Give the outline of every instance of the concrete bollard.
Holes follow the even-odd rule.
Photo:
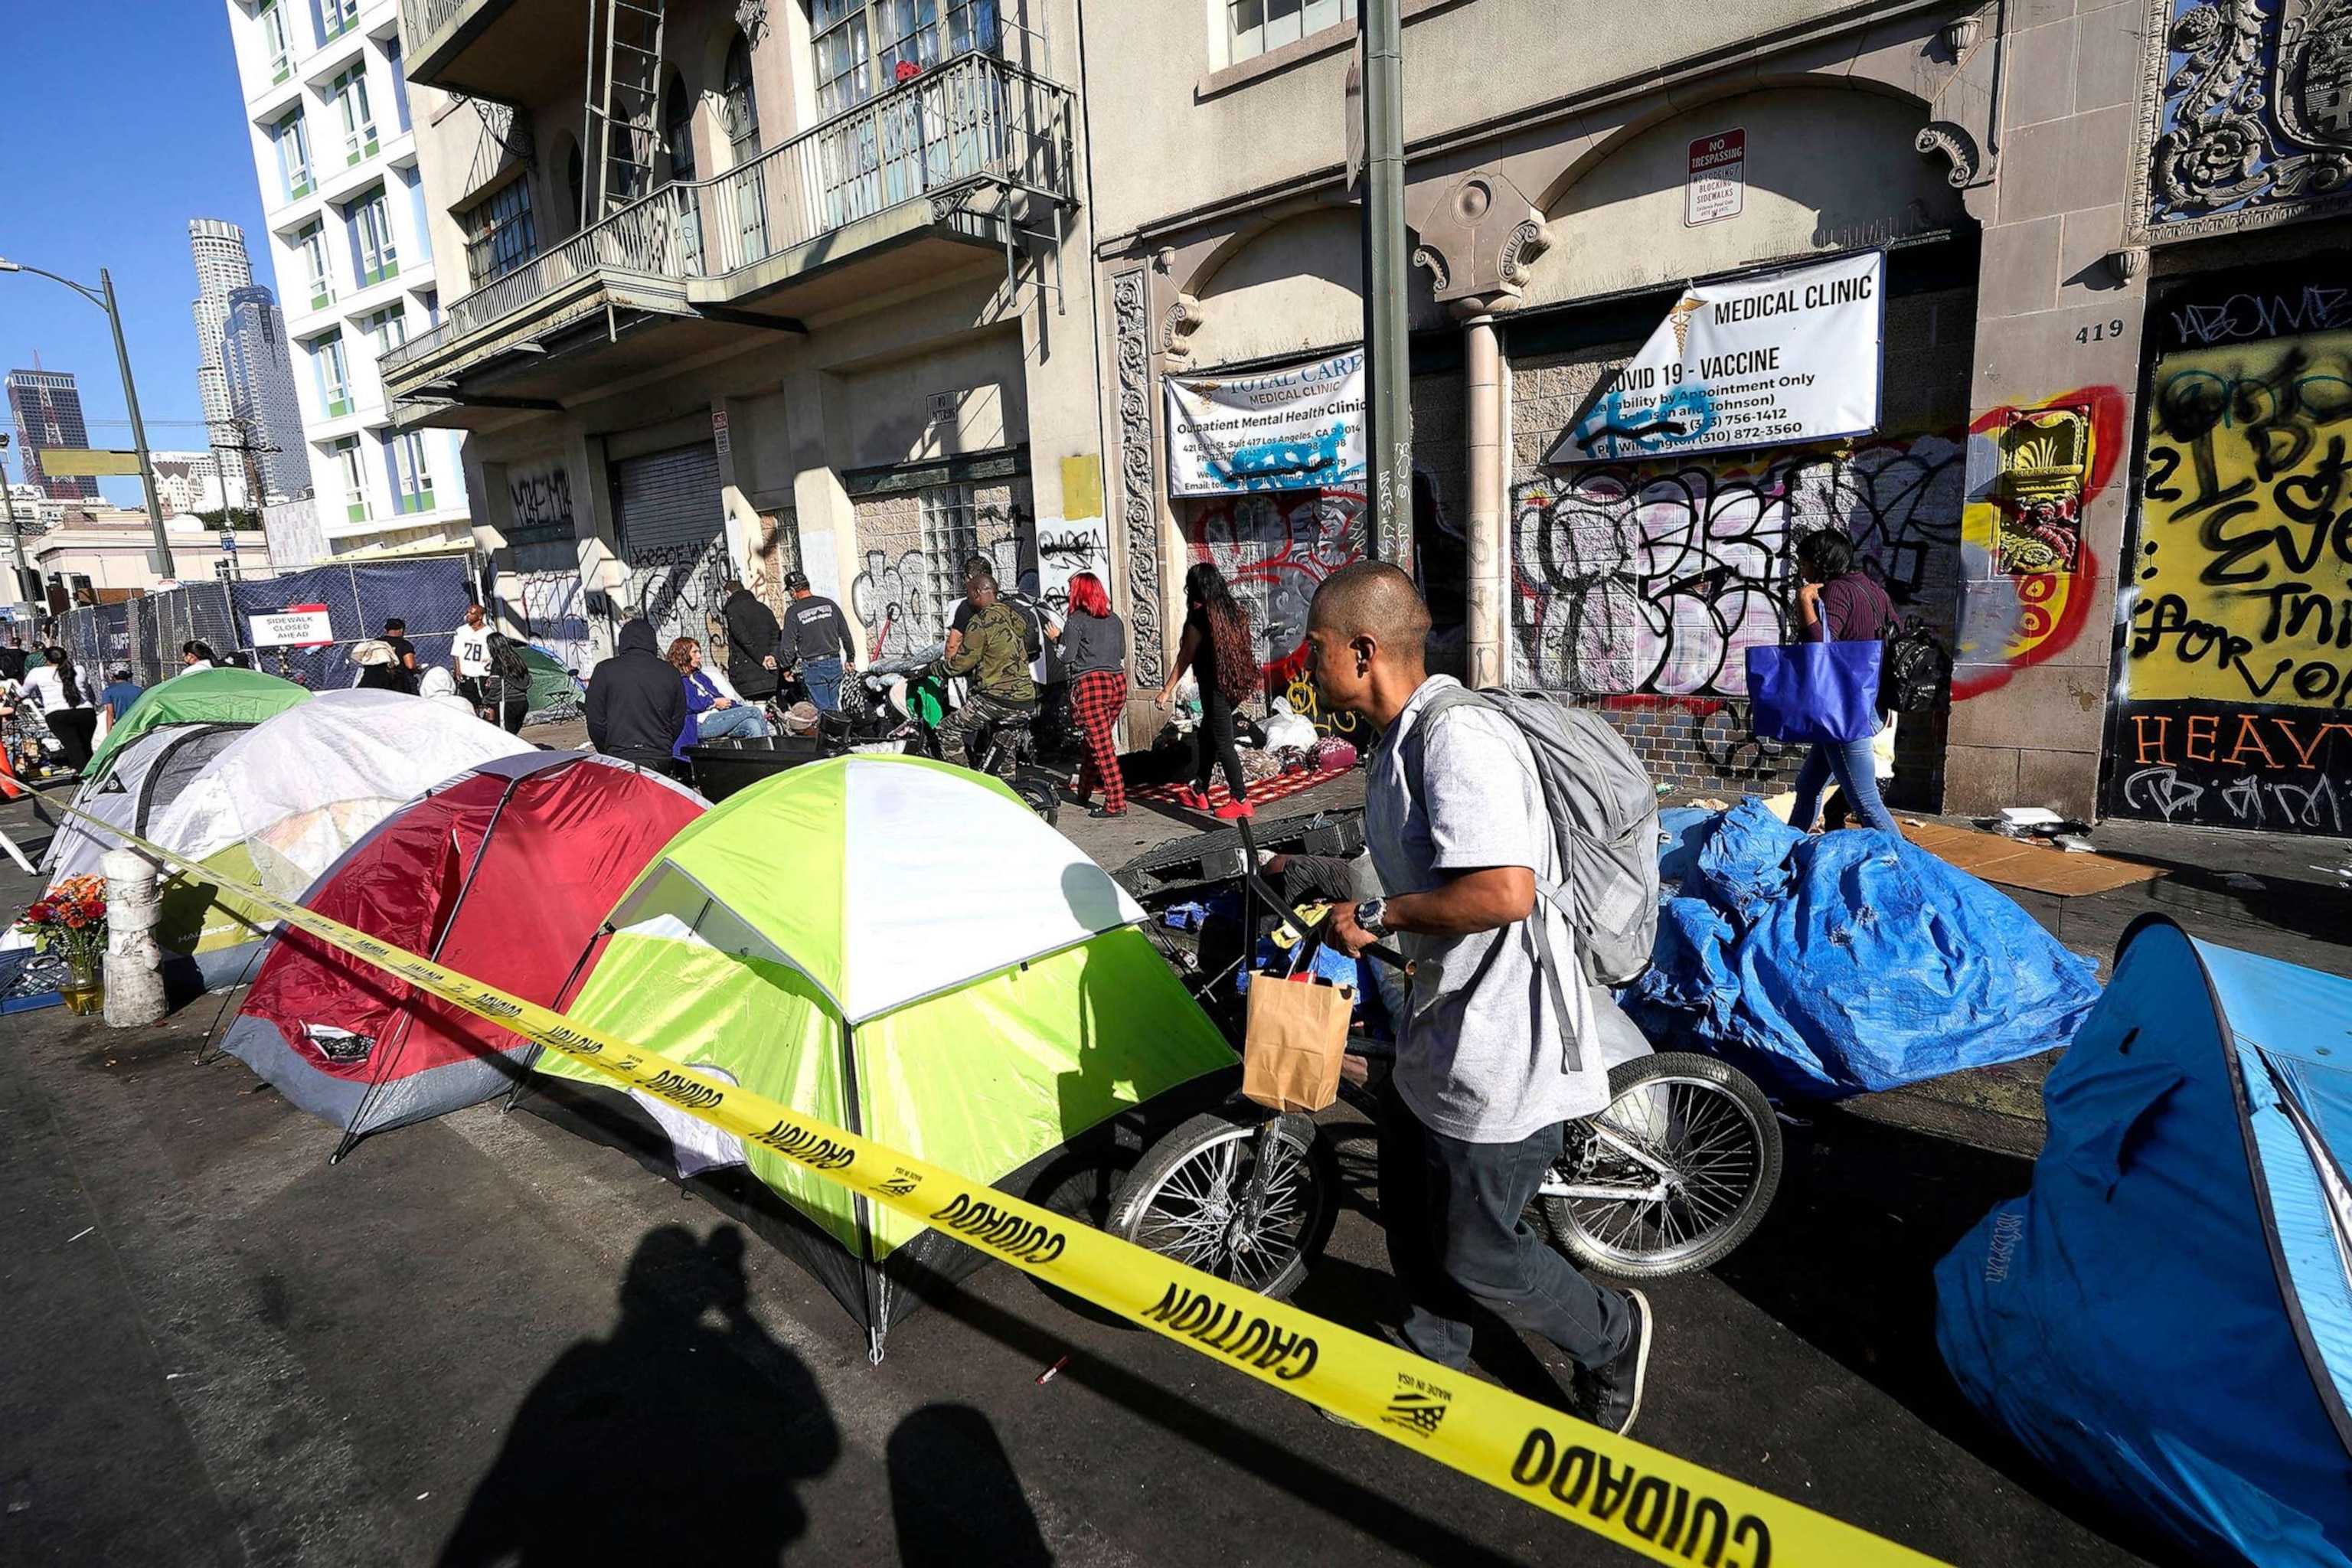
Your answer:
[[[167,1011],[159,948],[152,931],[161,917],[157,866],[136,850],[118,849],[107,853],[100,861],[107,886],[109,941],[104,963],[105,1023],[118,1028],[141,1026],[160,1020]]]

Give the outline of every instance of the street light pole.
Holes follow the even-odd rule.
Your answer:
[[[0,505],[5,505],[9,540],[12,577],[8,597],[27,613],[23,618],[37,623],[41,609],[26,596],[26,584],[29,572],[13,493],[9,487],[5,459],[5,436],[0,434]]]
[[[109,272],[100,268],[101,289],[94,289],[58,274],[0,258],[0,272],[28,272],[64,285],[109,315],[125,395],[152,537],[152,568],[159,581],[173,581],[177,575],[162,511],[123,333]]]
[[[110,317],[153,542],[154,555],[152,567],[159,581],[174,581],[177,571],[164,522],[131,365],[109,270],[101,267],[100,277],[104,310]]]

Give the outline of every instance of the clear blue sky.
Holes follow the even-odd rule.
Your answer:
[[[224,0],[32,0],[6,6],[9,23],[0,34],[0,94],[11,128],[0,208],[0,256],[96,286],[100,267],[110,268],[152,447],[201,449],[205,442],[195,372],[200,360],[190,307],[196,290],[185,226],[193,216],[224,217],[245,227],[259,280],[275,289]],[[94,447],[130,447],[122,390],[104,314],[56,284],[29,275],[0,274],[0,370],[31,366],[36,348],[46,368],[77,373]],[[138,505],[137,479],[102,480],[110,499]],[[5,466],[12,480],[23,476],[13,444]]]

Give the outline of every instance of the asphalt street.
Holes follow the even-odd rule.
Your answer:
[[[372,1140],[333,1166],[334,1131],[293,1109],[234,1060],[194,1058],[220,1002],[206,1000],[147,1030],[116,1032],[53,1009],[0,1019],[0,1289],[11,1331],[0,1369],[0,1563],[1483,1563],[1633,1561],[1591,1536],[1181,1348],[992,1267],[896,1328],[877,1365],[844,1312],[805,1273],[665,1175],[531,1114],[485,1106]],[[2026,1161],[1862,1114],[1822,1110],[1789,1127],[1789,1173],[1766,1226],[1717,1272],[1654,1287],[1659,1334],[1643,1439],[1957,1563],[2138,1562],[2131,1531],[2053,1481],[1964,1406],[1939,1364],[1931,1334],[1933,1261],[1998,1198],[2024,1190]],[[1357,1328],[1394,1321],[1398,1307],[1377,1228],[1369,1129],[1331,1112],[1350,1201],[1299,1303]],[[1563,1369],[1495,1323],[1477,1346],[1482,1373],[1543,1398]],[[37,846],[22,805],[0,810],[0,827]],[[11,868],[0,896],[15,901],[30,884]]]

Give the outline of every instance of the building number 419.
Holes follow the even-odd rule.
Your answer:
[[[2121,338],[2125,331],[2125,322],[2120,319],[2115,319],[2104,323],[2095,323],[2078,330],[2075,335],[2078,344],[2085,344],[2105,341],[2109,338]]]

